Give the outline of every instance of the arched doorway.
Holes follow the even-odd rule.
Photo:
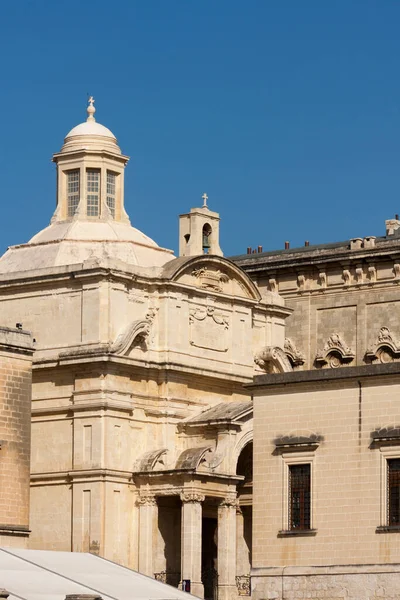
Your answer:
[[[253,442],[251,441],[245,445],[240,454],[237,464],[237,475],[243,476],[244,480],[238,484],[237,491],[239,506],[237,517],[237,546],[236,581],[239,595],[250,595],[250,572],[252,561],[252,497],[253,475]]]

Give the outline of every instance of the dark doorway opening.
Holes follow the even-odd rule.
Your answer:
[[[160,497],[158,504],[158,528],[163,541],[164,551],[164,560],[159,570],[155,574],[156,579],[175,587],[179,586],[181,575],[181,507],[177,497]]]
[[[204,596],[205,600],[217,600],[218,573],[217,560],[217,518],[210,518],[206,517],[202,519],[202,580],[204,587]]]

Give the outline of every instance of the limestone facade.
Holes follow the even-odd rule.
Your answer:
[[[237,266],[222,256],[218,236],[219,216],[204,204],[181,217],[182,254],[178,258],[130,225],[124,206],[124,170],[129,158],[123,155],[112,132],[95,121],[93,101],[89,101],[87,121],[70,130],[59,153],[53,155],[57,170],[57,207],[49,226],[26,243],[11,247],[0,260],[0,300],[2,321],[9,327],[17,318],[36,338],[32,388],[31,547],[38,549],[89,551],[177,586],[188,580],[193,594],[223,600],[250,593],[252,478],[251,468],[252,422],[251,394],[242,385],[251,382],[256,369],[255,356],[275,366],[283,360],[284,322],[290,312],[281,296],[269,291],[262,295],[249,277]]]
[[[0,545],[26,547],[29,534],[29,497],[31,410],[32,358],[34,349],[32,337],[29,333],[19,328],[0,327],[0,490]]]
[[[387,362],[398,358],[397,342],[400,338],[400,322],[398,316],[400,308],[399,290],[400,278],[400,220],[395,219],[386,221],[386,236],[359,238],[340,243],[289,249],[277,252],[266,252],[233,257],[236,264],[246,271],[257,285],[261,293],[266,289],[280,294],[293,312],[286,322],[286,350],[294,368],[301,369],[328,368],[332,366],[352,366],[377,362]]]
[[[252,596],[257,599],[334,598],[396,598],[400,585],[400,529],[398,525],[396,470],[400,453],[398,391],[400,368],[398,348],[399,331],[399,278],[400,241],[398,234],[400,223],[398,218],[386,222],[386,237],[350,240],[342,243],[267,253],[255,253],[233,258],[251,276],[260,289],[279,292],[293,312],[286,321],[284,350],[289,362],[273,372],[260,361],[259,365],[266,375],[257,374],[252,389],[254,401],[254,451]]]
[[[57,170],[57,207],[49,225],[26,243],[11,247],[0,260],[0,314],[9,336],[27,335],[11,329],[17,320],[36,338],[32,375],[32,432],[30,548],[92,552],[178,587],[190,582],[191,593],[212,600],[233,600],[251,594],[258,600],[269,598],[395,598],[400,586],[400,506],[396,513],[397,468],[400,464],[400,419],[396,399],[400,389],[400,219],[386,221],[386,237],[356,239],[337,244],[224,258],[219,243],[219,214],[210,210],[204,193],[203,204],[180,217],[178,258],[132,226],[125,209],[124,174],[129,158],[122,154],[113,132],[95,121],[93,99],[89,100],[87,121],[70,130],[54,159]],[[17,377],[11,380],[22,403],[27,399],[32,342],[18,353]],[[21,511],[3,524],[28,529],[27,496],[21,492]],[[25,444],[12,486],[26,480],[28,455]],[[22,421],[8,430],[27,432],[28,409],[14,416]],[[3,509],[10,510],[10,499],[4,495]]]

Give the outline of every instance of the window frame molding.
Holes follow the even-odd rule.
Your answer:
[[[400,525],[389,525],[389,518],[388,495],[388,461],[392,459],[400,459],[400,444],[388,446],[382,446],[379,448],[380,452],[380,524],[376,529],[376,533],[400,533]]]
[[[278,533],[278,537],[303,536],[311,536],[316,535],[317,531],[315,527],[315,516],[316,508],[315,487],[316,461],[315,450],[304,450],[302,447],[302,451],[281,452],[282,459],[282,528]],[[289,529],[289,503],[290,499],[289,480],[289,470],[290,466],[310,464],[310,529]]]

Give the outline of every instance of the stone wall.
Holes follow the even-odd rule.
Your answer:
[[[25,331],[0,327],[0,490],[0,545],[24,546],[29,532],[29,500],[30,466],[31,394],[33,344],[31,335]]]
[[[279,293],[293,312],[286,322],[286,335],[304,359],[303,369],[324,368],[331,366],[354,366],[368,363],[376,359],[378,363],[400,359],[399,297],[400,269],[400,241],[398,236],[389,235],[385,238],[370,238],[349,240],[348,242],[233,257],[234,262],[247,272],[257,284],[263,295],[273,291]],[[338,335],[343,344],[349,351],[346,358],[333,365],[316,360],[329,344],[332,334]],[[382,328],[386,328],[385,334],[392,337],[392,350],[379,357],[368,356],[368,351],[377,347]]]
[[[391,525],[388,513],[387,478],[387,459],[400,458],[400,409],[398,399],[400,391],[400,363],[387,364],[260,376],[252,387],[254,396],[253,566],[254,586],[261,569],[264,573],[267,567],[284,568],[285,577],[289,568],[305,568],[330,565],[390,565],[400,560],[400,527]],[[311,528],[304,530],[291,528],[289,516],[289,467],[294,464],[311,464]],[[313,587],[311,596],[292,595],[287,598],[313,597],[340,598],[346,597],[344,582],[342,591],[323,596],[316,595],[319,588]],[[303,589],[297,588],[297,593],[310,592],[311,581],[307,580]],[[259,598],[265,598],[265,581],[261,585]],[[367,597],[353,593],[352,598]],[[400,589],[400,575],[396,589]]]
[[[330,567],[310,567],[306,569],[287,567],[276,569],[255,570],[252,579],[252,600],[296,600],[310,598],[317,600],[392,600],[399,599],[400,564],[390,564],[388,565],[371,565],[359,566],[349,565]]]

